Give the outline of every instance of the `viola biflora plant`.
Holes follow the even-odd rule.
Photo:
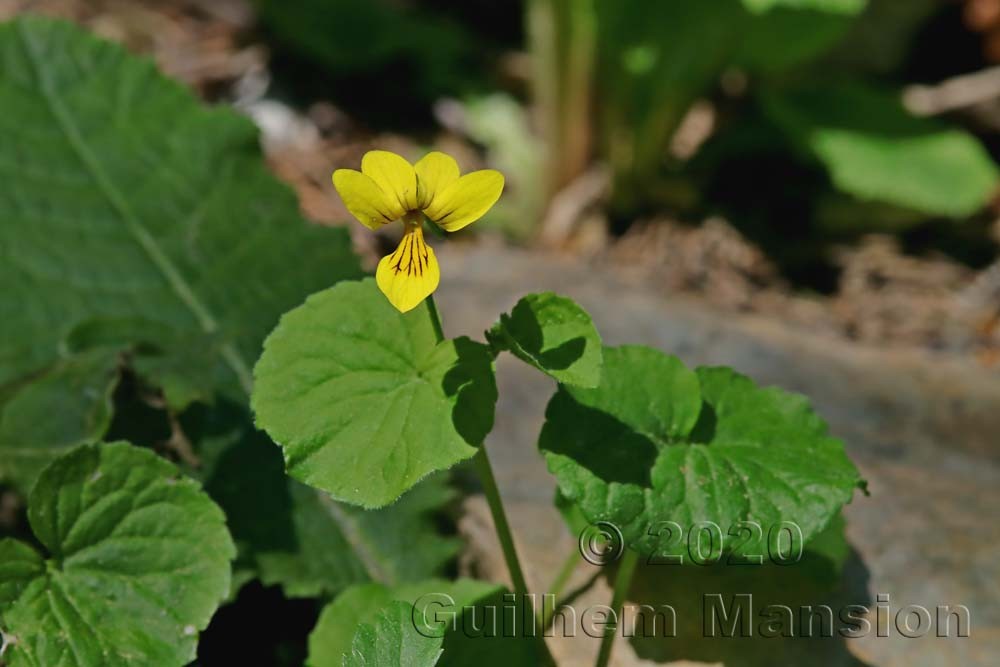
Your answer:
[[[432,294],[439,281],[438,261],[422,237],[425,218],[452,232],[477,220],[498,199],[504,180],[496,171],[477,171],[462,177],[453,158],[432,152],[413,165],[390,152],[372,151],[363,158],[360,172],[339,169],[332,178],[350,212],[372,229],[401,218],[407,229],[397,251],[381,260],[374,281],[345,282],[312,296],[285,316],[267,340],[254,372],[253,409],[259,426],[283,448],[287,473],[341,501],[375,509],[393,503],[426,476],[472,458],[492,513],[516,595],[529,593],[483,443],[492,428],[497,391],[493,364],[506,351],[558,382],[539,440],[539,451],[558,482],[562,508],[570,507],[590,523],[607,522],[621,531],[627,549],[616,583],[615,604],[620,606],[639,555],[684,558],[687,550],[674,527],[727,526],[705,558],[747,557],[767,551],[766,527],[788,527],[802,544],[824,530],[860,483],[855,467],[804,398],[773,388],[762,388],[728,368],[688,369],[678,358],[644,346],[605,347],[588,314],[572,300],[550,293],[526,295],[479,340],[446,337]],[[598,662],[607,663],[613,633],[609,633]],[[420,664],[434,664],[439,656],[429,653]]]
[[[484,444],[494,424],[496,358],[506,352],[556,381],[537,447],[558,485],[557,507],[574,533],[589,524],[611,525],[623,538],[611,607],[621,607],[640,560],[673,564],[654,573],[670,583],[694,580],[680,569],[727,561],[758,567],[785,535],[842,563],[846,547],[829,546],[842,508],[861,481],[855,468],[804,397],[757,385],[726,367],[689,369],[678,358],[644,346],[605,347],[589,315],[570,299],[550,293],[527,294],[480,339],[446,336],[432,296],[441,275],[424,235],[426,224],[454,232],[483,216],[502,194],[503,176],[490,170],[461,174],[453,158],[432,152],[413,165],[389,152],[373,151],[356,170],[336,171],[333,182],[351,213],[371,229],[399,220],[406,228],[400,247],[380,262],[375,278],[363,278],[344,230],[309,226],[299,215],[294,197],[267,172],[251,122],[227,109],[207,109],[148,63],[67,23],[24,17],[0,26],[0,211],[0,310],[6,318],[0,363],[0,483],[27,500],[25,524],[0,539],[0,662],[11,667],[181,667],[197,657],[200,638],[216,611],[252,579],[279,588],[285,597],[321,600],[324,607],[308,639],[308,666],[547,665],[553,662],[533,614],[518,619],[514,632],[474,635],[458,624],[423,623],[435,594],[472,610],[507,605],[509,592],[499,584],[446,576],[461,544],[437,529],[440,510],[456,497],[444,471],[471,460],[489,504],[516,596],[560,591],[565,575],[547,591],[528,589]],[[166,437],[144,429],[151,405],[170,428]],[[686,535],[707,533],[709,546],[693,558]],[[606,665],[615,633],[610,625],[597,660]],[[139,419],[126,396],[151,397]],[[583,562],[574,548],[569,565]]]

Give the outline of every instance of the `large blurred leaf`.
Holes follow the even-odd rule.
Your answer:
[[[110,424],[112,408],[111,394],[118,381],[121,354],[115,349],[101,346],[55,362],[51,367],[23,382],[8,387],[5,395],[0,395],[0,477],[26,493],[43,467],[73,446],[103,437]]]
[[[171,331],[163,323],[137,316],[114,318],[101,317],[83,320],[70,330],[61,345],[70,354],[78,354],[94,348],[113,348],[127,351],[127,358],[130,368],[152,386],[160,388],[169,406],[178,412],[197,400],[210,401],[215,387],[214,363],[222,353],[220,337],[213,333]],[[183,349],[188,352],[182,355],[176,352]]]
[[[233,392],[250,389],[250,367],[277,316],[300,301],[304,294],[360,272],[345,232],[309,226],[302,220],[291,192],[272,177],[261,158],[254,125],[230,110],[203,108],[186,89],[160,75],[150,62],[132,57],[118,46],[97,40],[70,24],[28,17],[0,26],[0,184],[0,284],[0,311],[4,312],[5,344],[0,354],[0,387],[52,365],[57,359],[60,343],[79,325],[126,320],[145,322],[130,342],[137,350],[151,342],[159,361],[146,367],[154,378],[195,377]],[[188,400],[196,388],[188,386],[167,395]],[[199,351],[203,345],[213,352],[207,357]]]
[[[831,47],[865,6],[865,0],[719,0],[708,2],[648,2],[644,0],[596,0],[598,15],[598,90],[606,152],[616,176],[615,202],[624,212],[636,208],[642,198],[654,190],[669,141],[694,101],[710,92],[725,68],[736,66],[767,75],[807,62]]]
[[[44,557],[25,544],[9,540],[0,540],[0,625],[7,636],[15,638],[3,658],[13,667],[63,665],[70,667],[143,665],[181,666],[194,659],[198,636],[229,589],[230,562],[236,553],[220,510],[196,484],[155,453],[123,443],[81,446],[58,459],[43,471],[29,499],[29,519],[35,535],[47,553]]]
[[[690,372],[675,358],[649,348],[628,346],[605,349],[601,384],[595,389],[562,386],[549,403],[538,444],[566,499],[576,504],[589,522],[610,521],[621,530],[626,543],[643,554],[690,556],[682,539],[704,522],[713,522],[720,530],[718,554],[731,553],[742,522],[756,522],[765,535],[791,521],[805,543],[825,528],[860,483],[857,471],[845,455],[842,443],[826,434],[826,426],[803,397],[772,388],[758,388],[747,378],[725,368],[703,368]],[[762,535],[748,535],[739,554],[766,553]],[[678,529],[669,528],[663,522],[676,522]]]
[[[363,71],[383,66],[404,55],[412,55],[425,64],[435,63],[445,54],[453,56],[461,46],[462,35],[457,26],[446,21],[433,21],[415,11],[384,0],[257,0],[261,18],[283,40],[337,72]],[[420,48],[430,36],[435,37],[439,50]],[[413,75],[422,76],[418,70]]]
[[[709,89],[728,62],[730,54],[740,37],[740,27],[747,14],[736,0],[718,0],[711,2],[649,2],[645,0],[595,0],[598,19],[597,95],[600,101],[606,149],[622,188],[622,176],[630,171],[635,176],[648,178],[659,164],[668,140],[694,101]]]
[[[486,346],[464,338],[438,342],[426,302],[402,315],[377,290],[373,279],[358,282],[346,282],[309,297],[303,305],[287,313],[265,343],[263,354],[254,369],[255,384],[252,403],[257,422],[284,450],[286,469],[293,477],[331,494],[334,498],[370,508],[388,505],[428,474],[473,456],[491,429],[497,392],[492,367],[493,357]]]
[[[942,0],[870,0],[867,8],[851,26],[843,38],[823,61],[825,67],[848,68],[888,76],[901,65],[909,54],[912,39],[928,18],[941,9]]]
[[[899,96],[855,83],[838,85],[823,83],[782,90],[766,96],[764,103],[767,112],[799,145],[827,168],[834,183],[838,188],[861,199],[880,201],[932,215],[967,216],[982,208],[995,192],[998,184],[998,169],[985,150],[973,136],[962,130],[949,128],[931,120],[912,117],[903,107]]]
[[[223,402],[211,408],[199,406],[185,414],[183,425],[202,464],[197,472],[208,492],[225,510],[233,536],[241,552],[237,567],[257,576],[266,584],[280,584],[288,597],[305,597],[336,594],[349,585],[372,580],[395,586],[440,575],[443,567],[459,553],[460,540],[442,535],[433,515],[454,499],[455,493],[441,476],[426,479],[391,506],[370,512],[335,502],[325,494],[285,476],[280,450],[262,433],[254,429],[246,409]]]
[[[763,13],[778,9],[814,10],[837,14],[855,15],[865,9],[868,0],[741,0],[742,4],[751,12]]]
[[[469,65],[482,56],[482,40],[468,34],[453,18],[454,12],[435,11],[419,5],[427,3],[401,3],[390,0],[256,0],[260,18],[280,45],[315,64],[343,85],[338,102],[361,105],[377,114],[393,115],[393,108],[410,106],[408,114],[395,113],[397,123],[443,96],[458,96],[476,70]],[[385,80],[391,80],[393,85],[382,85]]]
[[[814,59],[830,49],[844,36],[855,20],[855,14],[864,4],[864,0],[857,2],[832,0],[828,2],[771,2],[772,8],[764,13],[752,13],[745,18],[737,46],[732,56],[733,63],[756,73],[774,74],[788,68],[800,65]],[[746,5],[752,4],[750,0],[745,0]]]

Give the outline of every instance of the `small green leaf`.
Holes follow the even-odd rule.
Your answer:
[[[351,641],[359,624],[372,622],[379,612],[395,600],[407,603],[409,620],[413,615],[414,604],[420,602],[424,607],[444,601],[454,606],[449,611],[455,611],[502,592],[502,587],[484,582],[466,579],[460,579],[456,581],[432,580],[390,588],[376,583],[356,585],[346,590],[323,609],[316,626],[309,637],[309,667],[334,667],[340,664],[341,656],[349,650]],[[427,635],[443,634],[444,629],[431,627],[421,627],[421,633]],[[429,609],[428,618],[434,620],[433,609]]]
[[[351,640],[360,624],[373,622],[379,612],[393,601],[404,602],[408,610],[407,619],[420,635],[427,637],[444,636],[444,651],[440,665],[450,667],[464,667],[470,665],[481,667],[539,664],[537,636],[528,635],[519,624],[533,622],[534,617],[527,605],[515,606],[509,599],[510,595],[502,586],[468,579],[454,581],[430,580],[391,588],[377,584],[363,584],[349,588],[324,608],[309,638],[308,667],[334,667],[341,664],[341,656],[350,649]]]
[[[25,493],[30,489],[40,471],[49,463],[76,445],[101,438],[110,426],[112,408],[112,393],[119,380],[120,351],[110,348],[96,348],[55,362],[52,366],[29,381],[9,388],[0,398],[0,478]]]
[[[412,619],[413,606],[404,602],[394,601],[378,613],[373,624],[362,623],[358,628],[352,643],[351,651],[343,656],[343,667],[433,667],[438,661],[442,652],[442,637],[428,637],[421,634],[415,629]]]
[[[149,451],[123,443],[80,446],[53,462],[41,474],[29,498],[29,520],[35,535],[48,554],[46,560],[23,544],[7,540],[0,543],[0,625],[13,642],[4,658],[12,667],[62,665],[74,667],[143,665],[181,666],[194,659],[198,632],[204,628],[229,589],[230,563],[235,553],[222,512],[193,480],[185,477],[170,463]]]
[[[363,583],[348,588],[335,599],[324,607],[315,627],[309,636],[308,667],[338,667],[342,662],[342,657],[350,648],[352,639],[359,625],[364,622],[369,622],[377,616],[378,612],[390,603],[396,595],[389,588],[377,583]]]
[[[344,283],[309,297],[303,305],[287,313],[265,343],[263,353],[254,370],[255,384],[252,403],[258,425],[284,448],[286,469],[293,477],[331,494],[336,499],[371,508],[388,505],[431,472],[445,469],[474,455],[492,426],[497,395],[491,354],[486,346],[463,338],[438,343],[426,303],[402,315],[376,289],[374,279]]]
[[[459,553],[461,540],[442,534],[438,514],[456,495],[443,475],[431,475],[393,504],[378,510],[367,511],[331,500],[326,494],[289,478],[284,472],[281,453],[264,433],[254,429],[247,410],[222,400],[213,406],[196,406],[183,416],[182,423],[202,464],[195,473],[215,501],[225,510],[231,532],[240,550],[240,566],[256,573],[266,585],[280,584],[288,597],[333,596],[352,584],[375,580],[394,585],[436,577]]]
[[[875,200],[933,215],[964,217],[979,211],[997,191],[999,173],[995,164],[978,140],[968,133],[931,120],[913,117],[904,109],[898,95],[855,83],[835,85],[825,82],[770,94],[764,101],[765,110],[803,149],[824,164],[837,188],[863,200]]]
[[[15,601],[30,582],[45,573],[45,565],[41,557],[35,549],[25,543],[9,538],[0,540],[0,610]]]
[[[554,496],[553,503],[572,535],[578,536],[588,527],[590,523],[576,504],[562,493],[562,492],[557,486]]]
[[[570,299],[550,293],[529,294],[519,300],[509,315],[504,313],[486,336],[494,348],[508,350],[517,357],[560,382],[585,387],[595,387],[599,383],[601,364],[601,339],[587,312]]]
[[[803,397],[772,388],[757,388],[749,379],[726,368],[702,368],[693,374],[674,358],[647,347],[605,348],[602,384],[594,390],[562,386],[549,403],[539,445],[563,495],[578,507],[589,522],[610,521],[621,530],[627,544],[645,554],[687,554],[687,544],[664,526],[665,521],[677,522],[685,537],[702,522],[714,522],[721,531],[726,553],[731,541],[725,536],[746,520],[760,524],[764,533],[789,521],[797,525],[805,542],[824,529],[859,484],[858,473],[846,456],[841,442],[827,435],[826,426]]]

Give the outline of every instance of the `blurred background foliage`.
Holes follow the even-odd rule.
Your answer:
[[[418,2],[397,2],[386,0],[257,0],[258,18],[275,44],[282,48],[276,67],[282,72],[275,79],[287,82],[312,96],[318,93],[362,114],[370,122],[416,131],[432,122],[432,102],[445,95],[482,93],[496,87],[494,62],[498,54],[519,42],[521,21],[514,5],[480,0],[459,3],[446,0],[422,0]]]
[[[989,39],[985,51],[974,33],[976,7],[942,0],[730,0],[666,2],[639,0],[525,0],[517,2],[422,0],[258,0],[260,20],[278,48],[275,65],[286,94],[328,98],[371,126],[431,137],[439,124],[451,125],[488,150],[490,160],[509,173],[514,188],[493,220],[512,237],[526,239],[540,234],[552,201],[596,164],[607,166],[611,187],[606,209],[614,232],[623,233],[636,218],[664,213],[692,222],[720,214],[763,249],[797,285],[824,290],[834,285],[828,247],[877,230],[917,239],[929,227],[958,260],[978,267],[996,254],[982,219],[996,191],[995,138],[933,91],[903,90],[972,71],[988,65]]]

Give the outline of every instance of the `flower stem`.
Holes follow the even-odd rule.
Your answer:
[[[630,587],[632,578],[638,562],[638,552],[626,548],[615,579],[613,595],[610,607],[621,621],[621,610]],[[607,667],[609,661],[614,640],[617,634],[619,623],[609,623],[606,627],[595,667]]]
[[[497,534],[517,599],[521,601],[529,600],[526,581],[517,555],[509,525],[485,446],[481,443],[473,459],[477,473],[489,506]],[[427,301],[429,311],[438,342],[444,341],[444,336],[440,318],[433,296],[428,296]],[[542,666],[556,665],[542,633],[537,627],[532,635],[537,637],[540,644]],[[535,619],[533,615],[526,623],[534,623]]]
[[[528,592],[526,583],[514,545],[513,539],[488,457],[485,445],[480,445],[474,459],[476,470],[488,502],[497,534],[511,578],[515,593],[519,600],[525,600]],[[440,317],[432,295],[427,300],[428,308],[438,341],[444,341],[443,330]]]
[[[426,300],[432,323],[438,343],[444,341],[444,334],[439,314],[432,294]]]
[[[580,557],[578,551],[575,549],[571,551],[561,567],[555,579],[548,589],[547,593],[553,597],[553,605],[547,609],[544,604],[544,597],[542,607],[539,611],[539,625],[544,630],[548,628],[555,614],[559,607],[559,599],[565,587],[576,568],[579,563]]]
[[[529,600],[526,581],[517,554],[510,529],[486,450],[485,445],[481,445],[473,459],[485,494],[487,499],[517,600],[524,601]],[[538,626],[534,615],[524,619],[525,623],[536,624],[530,635],[537,637],[539,644],[541,665],[554,667],[555,663],[544,637],[545,626]]]
[[[509,526],[485,447],[481,445],[473,460],[491,511],[497,534],[511,579],[515,593],[519,600],[525,600],[528,592],[525,578],[518,558]]]

